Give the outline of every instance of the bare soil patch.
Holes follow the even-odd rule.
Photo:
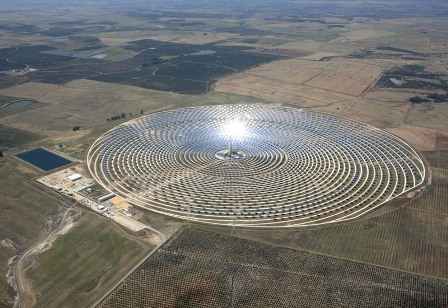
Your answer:
[[[435,149],[435,143],[438,132],[434,130],[430,129],[422,128],[414,126],[404,125],[397,128],[391,128],[387,129],[387,131],[401,138],[411,145],[415,149],[421,151],[427,151]]]

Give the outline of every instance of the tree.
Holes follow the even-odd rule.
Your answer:
[[[448,100],[448,94],[444,94],[434,93],[428,95],[428,98],[433,99],[435,103],[440,103]]]
[[[427,99],[422,98],[419,96],[416,96],[412,97],[408,100],[413,103],[419,104],[423,102],[429,102],[429,100]]]

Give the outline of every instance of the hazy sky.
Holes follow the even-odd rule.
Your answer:
[[[356,12],[368,14],[373,12],[376,13],[392,11],[396,11],[400,12],[404,10],[409,15],[441,15],[448,14],[448,0],[346,0],[8,0],[0,0],[1,4],[0,11],[56,7],[96,7],[108,9],[118,9],[129,10],[136,9],[161,10],[165,9],[194,10],[205,10],[209,12],[215,11],[219,14],[219,7],[233,8],[235,11],[252,10],[261,10],[268,9],[270,10],[290,8],[291,13],[295,13],[318,12],[322,14],[331,14],[333,10],[343,11],[356,10]]]

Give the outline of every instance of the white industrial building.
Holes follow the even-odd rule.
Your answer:
[[[67,177],[70,181],[72,181],[73,182],[82,178],[82,175],[78,174],[73,174]]]

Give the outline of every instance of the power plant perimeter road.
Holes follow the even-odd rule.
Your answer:
[[[90,172],[101,185],[138,206],[178,218],[210,224],[256,227],[281,227],[321,225],[355,219],[423,183],[425,176],[425,168],[421,159],[413,149],[399,138],[370,126],[338,116],[283,107],[260,105],[225,105],[185,108],[151,114],[123,124],[107,132],[94,142],[89,151],[87,161]]]

